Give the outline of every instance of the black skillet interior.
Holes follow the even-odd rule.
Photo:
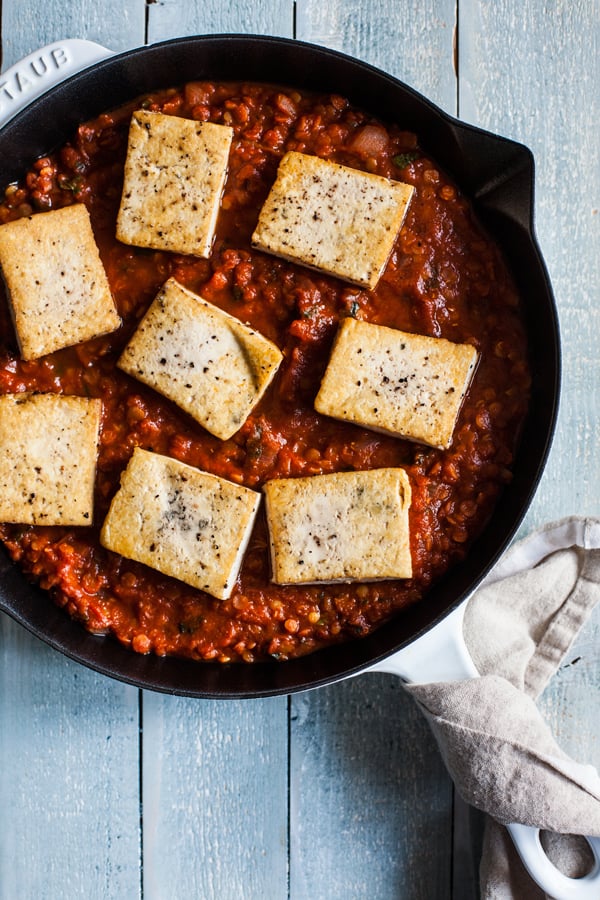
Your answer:
[[[200,663],[135,654],[111,638],[90,635],[53,605],[42,592],[28,584],[3,551],[0,555],[0,607],[41,639],[70,657],[102,673],[148,689],[189,696],[222,698],[264,696],[316,687],[357,672],[411,642],[456,606],[481,580],[511,540],[531,500],[545,464],[556,419],[560,374],[558,323],[550,284],[532,229],[534,167],[532,155],[526,147],[457,122],[407,86],[376,69],[338,53],[307,44],[277,38],[223,35],[180,39],[130,51],[107,60],[57,86],[11,121],[0,133],[0,187],[21,176],[34,159],[66,141],[81,122],[146,92],[196,79],[258,81],[285,84],[310,90],[338,92],[377,116],[418,134],[421,145],[449,172],[474,203],[482,223],[501,245],[520,290],[528,329],[533,388],[531,407],[514,467],[514,479],[500,499],[488,527],[472,547],[465,561],[450,571],[430,592],[426,599],[367,637],[284,663],[234,664]]]

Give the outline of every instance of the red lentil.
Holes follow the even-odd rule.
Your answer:
[[[325,645],[369,633],[410,603],[426,601],[427,588],[464,555],[491,515],[496,498],[508,480],[519,428],[527,410],[529,387],[526,340],[516,291],[498,250],[478,225],[468,202],[435,163],[420,152],[416,135],[378,123],[337,95],[319,97],[258,85],[195,83],[153,95],[81,126],[72,140],[58,152],[37,161],[19,184],[8,186],[0,211],[0,222],[77,202],[86,203],[123,325],[116,333],[26,364],[19,359],[5,299],[0,297],[0,392],[38,390],[101,397],[105,406],[99,453],[94,527],[83,529],[0,525],[0,537],[24,573],[50,591],[56,603],[93,632],[108,632],[134,650],[225,662],[295,657]],[[270,581],[266,525],[259,517],[233,597],[222,602],[101,548],[98,532],[126,464],[135,446],[152,449],[258,490],[268,478],[402,465],[412,483],[411,537],[414,577],[403,582],[275,587]],[[115,368],[116,359],[159,287],[170,276],[259,330],[282,348],[285,362],[265,398],[234,437],[222,442],[208,435],[171,405]],[[347,314],[401,329],[475,344],[482,358],[458,421],[452,446],[446,451],[430,449],[320,417],[312,405],[338,322]],[[250,236],[282,153],[292,148],[411,183],[416,190],[405,224],[378,288],[370,293],[251,250]],[[214,248],[209,261],[129,247],[115,241],[115,229],[129,118],[136,105],[205,121],[231,123],[235,136]]]

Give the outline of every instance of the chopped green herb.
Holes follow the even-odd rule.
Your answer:
[[[358,312],[360,308],[358,301],[354,300],[350,303],[349,314],[352,317],[356,318]]]
[[[243,299],[243,291],[241,287],[237,285],[234,285],[232,289],[233,298],[237,301],[242,301]]]
[[[403,169],[419,157],[420,154],[417,152],[407,152],[396,155],[393,159],[394,164],[399,168]]]
[[[79,176],[72,177],[72,179],[65,175],[60,175],[58,179],[59,187],[63,190],[69,190],[75,194],[80,193],[83,186],[83,179]]]

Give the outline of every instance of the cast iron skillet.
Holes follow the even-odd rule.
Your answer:
[[[81,122],[148,91],[197,79],[273,82],[311,90],[338,93],[382,119],[416,132],[422,147],[449,172],[474,204],[481,221],[501,246],[518,285],[526,318],[533,383],[531,404],[514,467],[514,479],[501,496],[489,524],[466,558],[432,588],[425,599],[370,635],[293,661],[226,665],[140,655],[122,647],[111,637],[92,636],[55,606],[44,593],[29,584],[4,552],[0,550],[0,608],[48,644],[92,669],[143,688],[196,697],[256,697],[296,691],[327,684],[360,671],[407,645],[457,606],[483,578],[511,540],[531,500],[545,464],[556,420],[560,375],[560,357],[558,323],[551,287],[533,230],[534,163],[528,148],[456,121],[398,80],[372,67],[336,52],[294,41],[267,37],[223,35],[185,38],[130,51],[103,61],[52,89],[8,123],[0,133],[0,189],[23,174],[35,158],[64,143]]]

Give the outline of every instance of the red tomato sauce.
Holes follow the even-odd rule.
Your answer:
[[[332,643],[368,634],[408,604],[426,600],[427,588],[464,555],[491,515],[498,494],[510,479],[515,443],[528,406],[530,382],[525,334],[515,287],[497,248],[479,226],[469,203],[436,164],[421,153],[416,135],[382,125],[338,96],[314,96],[267,86],[202,82],[152,95],[81,126],[71,142],[54,154],[37,161],[22,182],[10,186],[0,207],[0,222],[77,202],[86,203],[123,324],[117,332],[29,363],[20,360],[5,297],[0,297],[0,392],[45,391],[102,398],[104,407],[92,528],[70,528],[0,525],[0,538],[23,571],[50,593],[55,602],[92,632],[109,633],[134,650],[225,662],[292,658]],[[259,491],[266,479],[404,465],[411,481],[413,497],[410,519],[413,578],[404,581],[280,587],[271,583],[266,522],[259,516],[232,598],[223,602],[100,547],[99,531],[122,472],[136,446],[159,452]],[[171,403],[115,368],[115,361],[162,283],[171,276],[279,344],[285,359],[268,392],[236,435],[224,442],[210,435]],[[375,291],[364,290],[250,249],[250,238],[283,152],[294,149],[409,183],[417,189],[387,267]],[[451,448],[442,452],[317,415],[313,405],[339,320],[346,316],[476,346],[481,360],[458,419]],[[131,111],[139,107],[233,126],[235,135],[213,252],[208,260],[126,246],[114,238]]]

